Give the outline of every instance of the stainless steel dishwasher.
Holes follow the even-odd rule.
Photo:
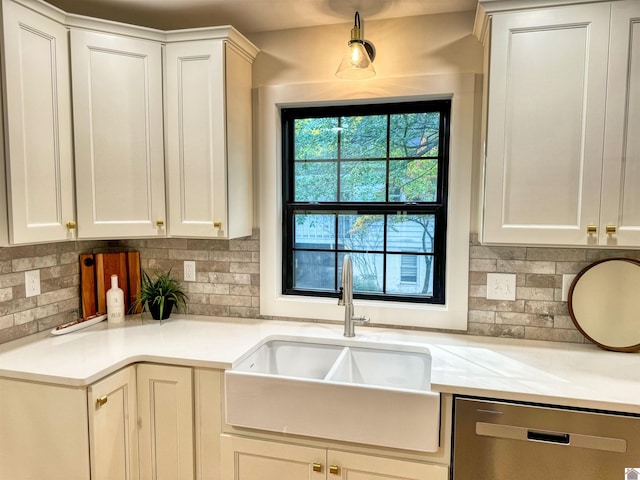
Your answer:
[[[625,468],[640,467],[640,417],[553,407],[473,399],[456,397],[454,407],[452,480],[621,480],[625,478]]]

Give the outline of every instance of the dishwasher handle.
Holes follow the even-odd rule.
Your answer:
[[[497,438],[525,441],[538,441],[560,446],[561,447],[575,447],[621,453],[627,453],[627,441],[623,439],[575,433],[570,434],[561,432],[534,430],[524,427],[483,422],[476,422],[476,435]]]
[[[530,440],[550,443],[565,444],[570,444],[570,435],[566,433],[557,433],[541,431],[529,430],[527,432],[527,439]]]

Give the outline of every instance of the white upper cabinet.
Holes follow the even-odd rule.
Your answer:
[[[491,33],[485,175],[485,193],[483,241],[488,243],[561,244],[585,245],[596,242],[595,235],[588,233],[588,225],[599,225],[600,199],[608,55],[610,3],[591,4],[494,14],[491,20]]]
[[[166,48],[166,110],[167,178],[169,234],[176,236],[231,238],[251,235],[253,222],[252,205],[251,63],[256,52],[247,53],[223,39],[169,43]]]
[[[599,234],[600,244],[627,246],[640,246],[640,0],[628,0],[612,3],[611,35],[605,137],[605,147],[602,190],[602,204]],[[607,234],[607,226],[611,233]]]
[[[68,240],[74,238],[75,214],[70,84],[67,28],[57,20],[33,11],[10,1],[4,0],[3,5],[5,103],[5,133],[7,174],[8,240],[13,244]],[[5,224],[0,229],[6,232]]]
[[[114,238],[165,235],[165,210],[163,125],[162,102],[162,55],[160,43],[123,36],[72,29],[71,34],[71,51],[77,196],[78,233],[81,238]]]

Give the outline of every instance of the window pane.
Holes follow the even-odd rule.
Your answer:
[[[432,253],[434,248],[433,242],[435,233],[435,215],[415,215],[389,215],[387,229],[387,251],[394,252],[417,252]]]
[[[373,292],[382,292],[383,281],[384,261],[384,255],[380,254],[350,253],[349,255],[352,261],[353,271],[353,288],[354,292],[368,293]],[[342,274],[342,262],[345,254],[339,254],[338,278],[340,279]]]
[[[386,281],[387,292],[391,294],[433,296],[433,256],[427,255],[389,254],[387,257]]]
[[[345,117],[341,117],[341,150],[340,157],[344,159],[354,159],[387,158],[387,115],[373,115],[364,117],[363,116]]]
[[[335,216],[332,214],[294,214],[294,229],[295,233],[294,246],[296,248],[331,249],[335,248]]]
[[[353,215],[347,214],[338,216],[338,234],[339,248],[347,250],[383,251],[384,243],[384,215]]]
[[[294,288],[320,290],[336,290],[335,279],[335,252],[302,251],[294,251]]]
[[[323,159],[337,159],[338,145],[338,118],[306,118],[304,119],[296,119],[294,123],[295,127],[294,146],[294,156],[295,160]]]
[[[437,160],[395,160],[390,162],[389,183],[389,201],[394,202],[437,202],[437,186],[438,164]]]
[[[337,162],[295,162],[294,202],[327,202],[336,201],[337,197]]]
[[[384,202],[386,195],[386,162],[382,161],[357,161],[355,162],[341,162],[340,183],[340,201],[347,202]]]
[[[440,117],[439,112],[430,112],[428,113],[396,114],[390,116],[390,158],[400,158],[433,157],[438,156]]]

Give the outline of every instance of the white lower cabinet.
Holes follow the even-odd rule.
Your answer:
[[[0,378],[0,480],[90,480],[89,440],[87,433],[87,397],[85,389],[4,378]]]
[[[139,434],[140,479],[169,480],[192,480],[194,476],[194,449],[193,440],[194,434],[192,382],[192,370],[186,367],[146,364],[139,364],[137,369],[138,420]]]
[[[224,434],[221,441],[222,469],[222,478],[226,480],[359,480],[448,480],[448,466],[363,454],[263,440],[254,439]]]
[[[121,370],[90,386],[87,393],[91,467],[91,480],[133,480],[138,478],[138,446],[136,384],[136,371],[134,365]]]
[[[92,480],[170,479],[175,480],[192,480],[194,476],[192,375],[191,368],[148,364],[141,364],[125,368],[90,386],[88,390],[89,424]]]

